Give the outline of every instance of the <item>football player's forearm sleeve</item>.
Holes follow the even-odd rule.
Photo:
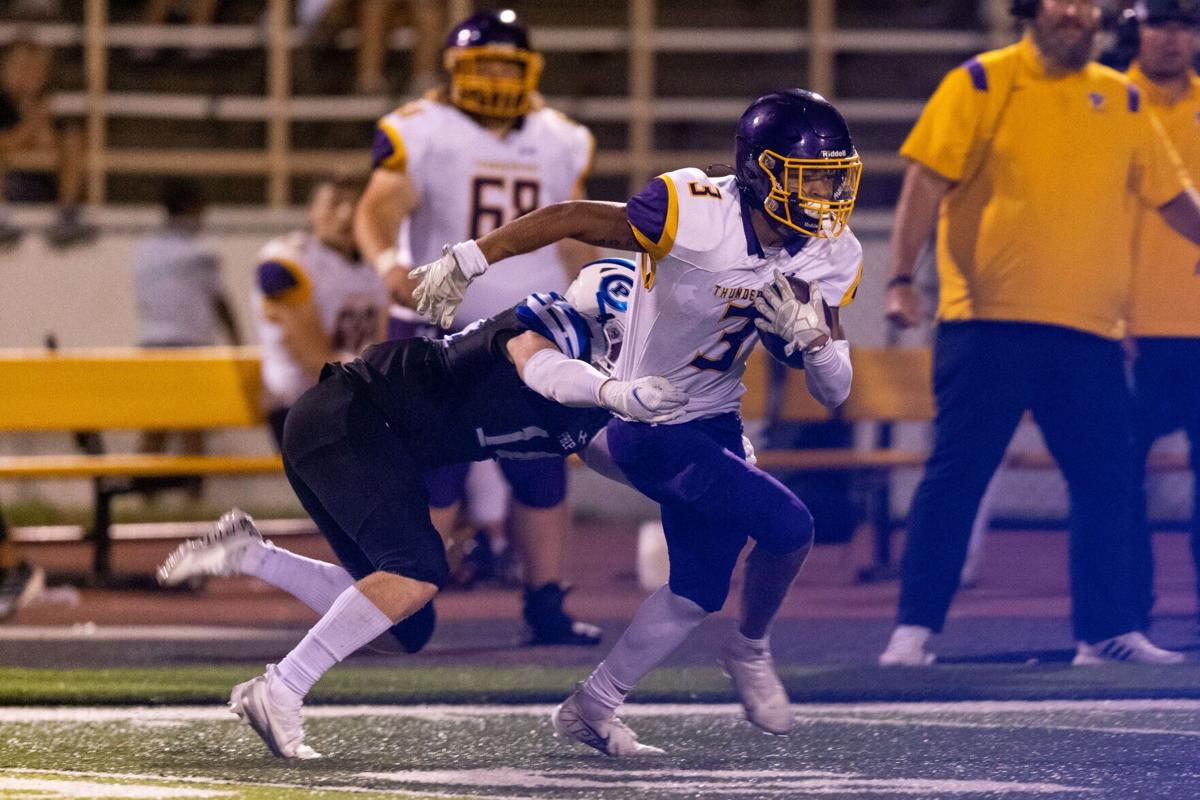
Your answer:
[[[845,340],[834,340],[816,352],[804,355],[806,386],[814,398],[828,408],[834,408],[842,404],[850,394],[853,372],[850,356],[849,342]]]
[[[525,363],[521,376],[527,386],[546,398],[564,405],[574,407],[591,407],[600,406],[600,388],[609,378],[586,362],[570,358],[558,350],[548,347],[534,353]]]

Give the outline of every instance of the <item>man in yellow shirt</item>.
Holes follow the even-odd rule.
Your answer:
[[[1134,423],[1136,431],[1134,528],[1132,546],[1133,601],[1140,628],[1148,628],[1153,600],[1153,558],[1146,512],[1145,459],[1155,439],[1182,427],[1188,434],[1194,478],[1200,474],[1200,279],[1195,275],[1200,249],[1176,234],[1153,212],[1142,214],[1139,221],[1129,332],[1135,343],[1134,380]],[[1137,8],[1138,55],[1128,74],[1166,130],[1193,181],[1200,180],[1200,79],[1192,69],[1200,20],[1200,4],[1181,0],[1148,0]],[[1193,559],[1200,565],[1200,502],[1193,511],[1191,539]]]
[[[1120,342],[1132,278],[1133,229],[1138,208],[1149,207],[1191,240],[1200,242],[1200,208],[1177,160],[1137,91],[1120,73],[1089,62],[1100,14],[1096,0],[1013,0],[1013,13],[1028,23],[1018,44],[976,56],[944,78],[900,151],[909,160],[893,227],[887,316],[901,326],[915,323],[919,311],[911,275],[916,254],[936,221],[940,294],[934,355],[935,443],[912,506],[896,630],[879,662],[887,666],[931,663],[926,640],[941,629],[955,592],[977,506],[1023,413],[1031,409],[1069,487],[1075,665],[1120,660],[1174,664],[1183,656],[1156,648],[1140,632],[1128,601],[1127,524],[1132,497],[1133,436]]]

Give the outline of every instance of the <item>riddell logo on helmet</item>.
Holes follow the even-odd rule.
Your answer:
[[[844,158],[848,156],[847,150],[822,150],[820,153],[821,158]]]

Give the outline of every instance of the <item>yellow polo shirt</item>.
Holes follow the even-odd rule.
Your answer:
[[[1200,278],[1194,273],[1200,260],[1200,248],[1172,230],[1158,214],[1151,211],[1142,211],[1136,228],[1135,271],[1129,333],[1136,336],[1200,337]],[[1193,182],[1200,180],[1200,78],[1192,72],[1188,91],[1178,100],[1171,104],[1164,90],[1155,85],[1135,64],[1129,71],[1128,76],[1141,90],[1149,108],[1161,122]]]
[[[1188,186],[1178,160],[1132,83],[1121,74],[1093,62],[1078,72],[1060,76],[1047,74],[1028,35],[1014,46],[981,54],[944,77],[900,151],[955,183],[942,200],[938,224],[938,261],[941,286],[938,316],[941,320],[1007,320],[1062,325],[1113,339],[1123,336],[1133,271],[1133,233],[1139,207],[1161,207]]]

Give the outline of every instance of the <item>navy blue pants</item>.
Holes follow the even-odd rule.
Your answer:
[[[1062,327],[1027,323],[973,321],[940,323],[935,337],[933,373],[936,412],[933,448],[911,509],[898,615],[898,622],[941,630],[958,584],[972,525],[981,498],[1023,414],[1030,409],[1067,482],[1070,498],[1070,576],[1073,600],[1072,621],[1075,638],[1093,643],[1135,629],[1128,591],[1128,533],[1132,495],[1133,438],[1130,397],[1119,342]]]
[[[563,502],[566,496],[566,459],[555,457],[532,459],[497,459],[498,465],[511,488],[513,500],[527,507],[539,509],[553,508]],[[463,499],[470,464],[456,464],[429,470],[424,474],[431,505],[435,508],[445,508]]]
[[[766,551],[782,555],[810,545],[813,537],[813,520],[806,506],[780,482],[744,461],[741,420],[734,412],[681,424],[655,426],[615,419],[606,426],[610,454],[635,488],[660,504],[669,553],[671,591],[694,602],[710,613],[721,609],[727,597],[733,569],[749,535]]]
[[[1133,578],[1133,607],[1142,630],[1148,627],[1154,599],[1152,538],[1147,518],[1145,485],[1146,477],[1146,458],[1155,441],[1162,436],[1183,428],[1188,437],[1195,498],[1190,530],[1191,550],[1196,574],[1200,576],[1200,338],[1181,338],[1156,337],[1138,339],[1133,388],[1136,436],[1134,487],[1134,520],[1131,539],[1131,570]]]

